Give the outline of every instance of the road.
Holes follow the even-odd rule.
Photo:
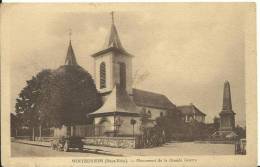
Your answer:
[[[38,146],[26,144],[11,142],[11,156],[14,157],[63,157],[70,156],[77,157],[75,156],[84,157],[103,156],[108,155],[112,155],[103,151],[102,151],[95,149],[84,149],[84,151],[82,152],[77,151],[79,150],[72,150],[69,152],[57,151],[53,150],[49,147]]]
[[[188,142],[178,143],[167,143],[163,146],[159,147],[140,149],[129,149],[117,148],[97,146],[87,146],[88,149],[86,149],[82,152],[75,151],[71,152],[61,152],[52,150],[48,147],[34,146],[26,144],[14,143],[12,141],[12,152],[11,150],[12,156],[25,157],[31,156],[42,157],[54,157],[75,156],[79,156],[84,157],[91,156],[102,156],[106,155],[119,156],[168,156],[191,155],[234,155],[234,144],[208,144]]]
[[[175,156],[196,155],[234,155],[234,153],[235,149],[234,144],[216,144],[204,143],[184,142],[178,142],[176,143],[167,143],[160,147],[147,148],[139,149],[129,149],[117,148],[107,147],[95,146],[91,146],[92,149],[98,149],[113,153],[115,152],[122,155],[127,156]]]

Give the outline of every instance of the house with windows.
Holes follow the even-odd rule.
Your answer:
[[[201,123],[205,123],[205,120],[206,114],[199,110],[195,105],[191,103],[190,105],[177,106],[177,108],[181,113],[182,120],[186,123],[189,123],[193,121],[193,120],[197,120],[196,121]]]
[[[140,134],[141,118],[141,112],[144,112],[149,115],[152,120],[154,120],[158,117],[168,114],[170,112],[176,112],[176,107],[165,95],[144,90],[137,89],[132,87],[132,59],[135,57],[127,51],[123,46],[120,40],[118,32],[114,22],[113,13],[112,16],[112,21],[110,33],[106,46],[104,49],[92,55],[94,62],[94,77],[97,89],[102,94],[103,106],[87,116],[94,118],[94,124],[96,128],[96,135],[104,135],[115,134],[121,136],[127,136],[135,134]],[[131,124],[131,120],[135,120],[135,125]]]

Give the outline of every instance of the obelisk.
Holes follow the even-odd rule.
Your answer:
[[[232,109],[231,93],[230,86],[230,85],[228,81],[225,81],[224,85],[223,98],[223,103],[222,110],[219,115],[220,115],[220,130],[223,131],[233,131],[233,130],[235,126],[235,114]]]

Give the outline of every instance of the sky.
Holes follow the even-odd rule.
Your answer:
[[[123,47],[130,53],[134,55],[133,64],[134,83],[133,87],[164,94],[176,105],[186,105],[192,103],[207,115],[206,122],[212,122],[214,117],[218,115],[222,107],[224,81],[229,80],[231,88],[233,110],[236,114],[236,123],[245,126],[245,72],[244,68],[245,62],[244,51],[245,47],[244,40],[245,13],[242,5],[219,5],[191,4],[159,5],[155,6],[151,5],[113,6],[93,5],[74,5],[61,7],[48,5],[44,6],[37,5],[33,6],[14,6],[5,11],[12,19],[8,20],[7,42],[9,47],[11,84],[11,99],[12,111],[14,111],[15,101],[20,91],[31,77],[44,69],[55,69],[64,64],[69,42],[69,29],[72,29],[72,44],[78,63],[90,73],[93,74],[94,60],[90,55],[103,49],[109,34],[111,23],[111,10],[115,12],[115,22]]]

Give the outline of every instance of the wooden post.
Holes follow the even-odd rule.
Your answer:
[[[32,133],[32,140],[35,141],[35,130],[33,126]]]
[[[134,125],[136,124],[133,124],[133,139],[135,135],[134,134]]]
[[[39,136],[41,139],[42,135],[42,126],[40,124],[39,129]]]
[[[71,130],[71,135],[72,137],[74,133],[74,129],[73,126],[70,126]]]

